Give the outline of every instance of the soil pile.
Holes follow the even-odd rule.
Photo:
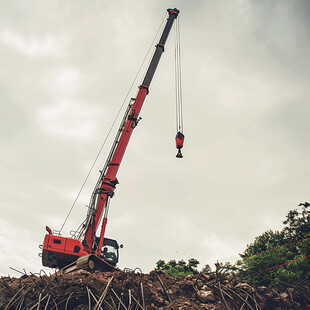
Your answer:
[[[161,309],[213,309],[218,310],[225,309],[274,309],[278,310],[285,309],[310,309],[310,290],[308,285],[296,286],[291,286],[285,283],[274,289],[259,286],[255,287],[245,283],[240,283],[237,279],[229,276],[213,274],[209,275],[201,273],[196,275],[191,275],[185,278],[177,277],[172,277],[162,272],[153,271],[149,274],[144,274],[119,271],[102,273],[97,271],[92,273],[82,270],[67,274],[39,275],[23,276],[19,278],[2,277],[0,284],[0,310],[19,309],[36,310],[40,309],[49,310],[53,309],[58,310],[70,309],[81,310],[110,310],[125,309],[129,310],[138,309],[146,310]]]

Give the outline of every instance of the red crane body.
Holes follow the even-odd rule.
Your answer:
[[[44,266],[55,268],[62,268],[77,261],[77,265],[83,256],[90,256],[98,262],[98,258],[107,262],[114,267],[118,261],[118,245],[116,241],[111,239],[105,238],[105,230],[107,222],[109,199],[113,197],[115,188],[118,183],[117,177],[117,173],[132,133],[139,121],[139,114],[144,101],[148,93],[148,90],[161,56],[164,51],[164,47],[174,21],[177,17],[179,13],[179,9],[168,9],[169,16],[166,24],[146,74],[135,99],[131,99],[120,126],[109,155],[92,195],[87,216],[80,231],[72,238],[68,238],[52,233],[51,229],[47,227],[48,234],[46,234],[44,241],[42,255],[42,261]],[[115,249],[114,258],[108,257],[108,253],[102,248],[104,244],[106,249],[109,247]],[[96,233],[101,227],[100,236],[96,238]],[[89,269],[90,267],[89,260],[87,262]]]
[[[89,248],[91,248],[93,241],[94,232],[97,230],[100,218],[109,198],[113,196],[113,194],[115,187],[118,182],[116,177],[121,161],[123,157],[130,138],[133,130],[137,124],[139,112],[140,112],[141,108],[148,91],[147,87],[140,86],[140,89],[132,107],[130,111],[129,116],[124,127],[121,137],[116,148],[102,183],[100,190],[100,196],[98,200],[97,209],[93,225],[89,225],[85,235],[85,239]],[[100,242],[96,254],[100,254],[101,249],[106,225],[107,221],[107,217],[104,217],[102,222],[101,235]]]

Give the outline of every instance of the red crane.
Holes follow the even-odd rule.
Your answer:
[[[105,234],[109,205],[109,200],[113,197],[115,188],[118,183],[117,177],[117,173],[132,133],[140,120],[139,114],[144,101],[149,91],[149,87],[163,52],[165,44],[173,24],[179,13],[179,9],[167,9],[169,15],[166,24],[143,81],[139,88],[136,98],[131,99],[124,116],[111,149],[103,169],[98,180],[91,197],[88,213],[80,231],[71,238],[63,237],[59,234],[54,234],[50,228],[46,227],[48,233],[45,236],[42,253],[42,258],[43,266],[54,268],[63,268],[68,272],[72,270],[83,268],[106,270],[112,269],[118,263],[118,252],[119,246],[116,240],[105,238]],[[100,231],[98,238],[95,234]]]

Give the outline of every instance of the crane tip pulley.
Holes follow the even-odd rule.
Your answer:
[[[178,16],[178,15],[180,12],[180,10],[176,8],[173,9],[169,8],[168,10],[167,8],[167,11],[169,14],[173,14],[177,16]]]

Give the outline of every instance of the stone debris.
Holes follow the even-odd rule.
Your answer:
[[[246,283],[239,283],[237,278],[227,277],[222,274],[219,278],[215,273],[208,275],[201,273],[184,278],[180,277],[172,277],[162,271],[153,271],[148,274],[118,271],[101,273],[97,271],[93,273],[81,270],[63,275],[56,273],[49,276],[45,274],[25,275],[19,278],[1,277],[0,282],[0,310],[21,309],[34,310],[64,310],[68,309],[79,310],[116,310],[120,309],[131,310],[173,309],[177,310],[204,309],[216,310],[239,309],[310,309],[310,289],[308,285],[297,286],[283,285],[273,289],[261,286],[255,287]]]

